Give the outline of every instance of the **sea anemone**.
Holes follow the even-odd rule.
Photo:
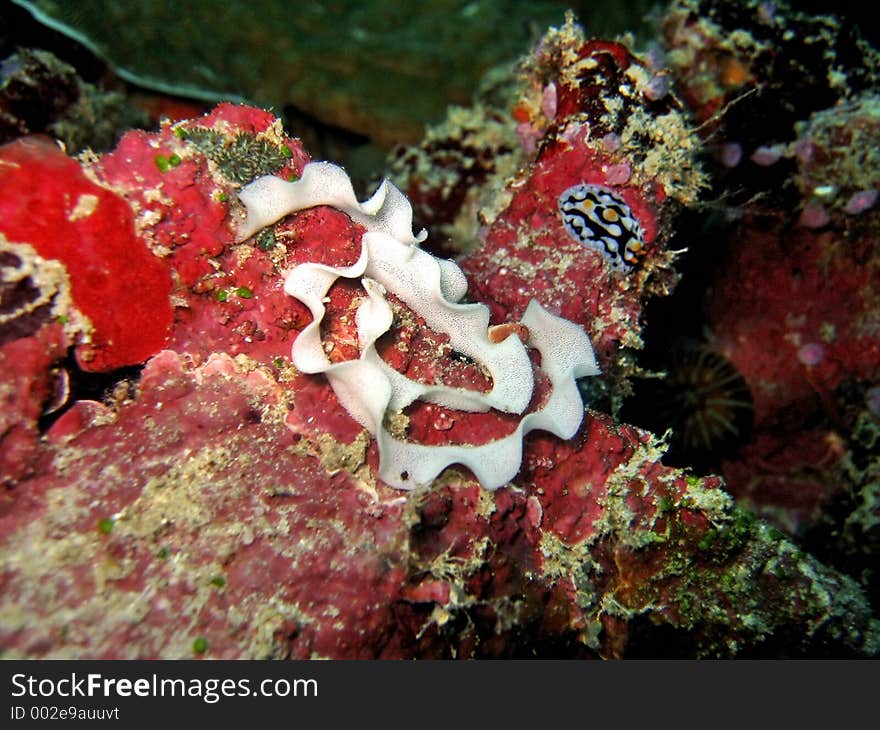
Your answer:
[[[752,424],[753,406],[752,397],[745,380],[730,362],[704,341],[685,340],[672,347],[662,373],[657,377],[638,379],[635,384],[635,393],[623,415],[638,424],[658,433],[670,432],[668,462],[676,465],[691,466],[697,469],[710,468],[737,449],[748,438]]]

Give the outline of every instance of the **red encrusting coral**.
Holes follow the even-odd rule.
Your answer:
[[[227,226],[228,206],[213,193],[219,187],[209,174],[203,158],[182,159],[176,151],[183,144],[167,129],[159,135],[138,131],[127,132],[113,153],[102,156],[93,169],[93,174],[105,185],[126,198],[137,213],[142,234],[155,252],[162,255],[171,254],[170,262],[183,284],[190,286],[200,277],[210,272],[209,258],[222,253],[224,240],[230,236]]]
[[[0,386],[0,400],[4,406],[0,410],[0,484],[10,484],[26,478],[31,474],[41,450],[38,422],[46,403],[51,400],[53,384],[52,364],[63,357],[68,344],[61,325],[55,323],[43,326],[34,336],[20,338],[0,346],[0,369],[4,374]],[[0,508],[0,514],[5,513],[17,496],[14,492],[4,490]]]
[[[749,383],[754,404],[756,429],[778,425],[780,418],[802,422],[811,414],[826,407],[840,384],[849,379],[871,380],[880,370],[880,347],[869,315],[875,306],[873,284],[878,277],[875,241],[868,238],[852,239],[836,231],[815,232],[795,227],[785,231],[768,231],[742,226],[731,234],[736,240],[720,270],[707,302],[708,317],[714,332],[715,347],[730,360]]]
[[[529,127],[526,154],[533,147],[532,160],[514,180],[507,182],[508,199],[480,235],[480,245],[462,259],[462,267],[472,280],[472,296],[489,304],[495,323],[518,318],[533,297],[553,312],[580,324],[589,332],[602,369],[617,378],[628,370],[621,346],[639,348],[643,301],[670,286],[670,253],[666,250],[670,219],[679,203],[693,201],[704,182],[691,152],[699,146],[671,97],[654,98],[647,92],[651,72],[621,43],[584,39],[575,26],[568,25],[543,39],[525,66],[529,89],[513,112],[516,119]],[[623,251],[613,258],[595,247],[586,246],[568,231],[560,207],[560,195],[578,184],[611,195],[620,203],[620,213],[638,224],[638,241],[631,241],[630,263],[622,265]],[[658,166],[652,157],[659,150],[682,161],[672,175],[669,166]],[[556,104],[547,104],[548,88]]]
[[[122,198],[91,181],[77,162],[69,158],[53,143],[45,139],[32,137],[13,142],[0,149],[0,231],[11,241],[29,243],[44,258],[61,260],[67,270],[76,307],[88,318],[91,330],[77,349],[77,359],[83,370],[102,371],[142,362],[162,348],[169,338],[172,323],[171,278],[167,265],[155,256],[136,234],[132,210]]]
[[[621,275],[611,269],[600,255],[571,238],[564,229],[557,205],[558,196],[570,186],[580,183],[607,185],[606,175],[608,160],[585,144],[583,137],[558,141],[553,147],[545,147],[526,181],[517,187],[508,206],[486,233],[484,246],[463,260],[463,267],[473,281],[472,296],[490,303],[495,322],[519,319],[532,297],[555,313],[594,331],[594,345],[601,362],[609,362],[622,339],[639,328],[640,308],[638,291],[631,287],[618,287]],[[645,245],[650,246],[656,238],[658,227],[656,219],[657,200],[646,200],[637,188],[618,187],[614,190],[628,203],[645,231]],[[583,287],[581,282],[594,282],[590,287]],[[595,331],[599,322],[603,323],[602,331]]]

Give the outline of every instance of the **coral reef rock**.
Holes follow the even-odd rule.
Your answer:
[[[617,349],[638,343],[642,303],[676,280],[668,245],[673,211],[692,203],[704,181],[693,154],[698,143],[661,79],[620,43],[586,40],[572,21],[550,31],[524,66],[527,82],[512,118],[524,170],[497,194],[498,207],[460,266],[432,256],[413,229],[408,201],[389,184],[360,204],[338,168],[316,166],[269,112],[226,103],[205,116],[126,135],[114,152],[73,161],[45,142],[26,138],[1,149],[4,217],[0,218],[0,385],[4,406],[0,431],[0,643],[7,658],[266,658],[864,656],[878,652],[880,629],[861,585],[735,504],[721,479],[663,465],[663,440],[600,411],[590,391],[624,376]],[[382,471],[384,437],[424,455],[453,454],[411,491]],[[386,409],[363,411],[381,395],[347,374],[363,361],[392,385]],[[480,453],[488,463],[513,442],[519,452],[497,483],[460,454]],[[33,184],[52,169],[44,197],[34,197]],[[474,318],[467,327],[449,327],[449,314]],[[549,422],[562,412],[576,416],[565,429]],[[574,386],[574,377],[595,373],[590,342],[602,371]],[[300,202],[286,208],[277,201],[282,190]],[[318,184],[305,182],[316,168],[325,170]]]

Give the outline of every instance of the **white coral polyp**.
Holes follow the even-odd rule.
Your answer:
[[[344,408],[378,441],[381,480],[396,488],[411,489],[431,483],[448,465],[461,464],[470,469],[485,488],[495,489],[509,482],[521,468],[523,435],[534,429],[546,430],[563,439],[571,438],[579,428],[584,410],[575,379],[599,373],[590,341],[580,327],[548,312],[533,299],[521,320],[530,333],[529,345],[537,349],[552,389],[541,408],[523,416],[513,434],[481,445],[422,445],[394,438],[383,425],[389,412],[399,411],[418,399],[453,409],[472,412],[499,411],[521,415],[528,406],[534,390],[534,375],[526,347],[516,335],[493,344],[488,337],[489,311],[485,305],[460,303],[468,287],[463,273],[453,261],[439,259],[417,247],[427,233],[412,234],[412,208],[406,197],[386,179],[369,200],[358,202],[347,174],[339,166],[322,162],[307,164],[300,179],[290,183],[268,175],[243,188],[239,195],[248,213],[238,232],[241,241],[288,214],[320,205],[336,207],[365,229],[359,261],[347,268],[304,262],[287,273],[284,290],[310,308],[313,320],[298,336],[292,348],[292,363],[304,373],[324,373]],[[493,387],[488,393],[416,382],[397,372],[380,358],[375,342],[392,327],[393,314],[385,294],[390,291],[424,319],[429,328],[448,334],[451,346],[483,365],[492,378]],[[321,340],[319,327],[326,311],[323,303],[331,286],[338,278],[359,279],[368,295],[355,312],[361,356],[356,360],[334,363],[327,358]]]

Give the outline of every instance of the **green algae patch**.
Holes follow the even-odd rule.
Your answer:
[[[228,180],[237,184],[245,184],[261,176],[275,173],[282,169],[292,159],[292,151],[285,145],[275,143],[258,135],[243,133],[229,136],[213,129],[195,127],[191,128],[175,127],[174,132],[175,136],[190,143],[216,165],[220,173]]]

